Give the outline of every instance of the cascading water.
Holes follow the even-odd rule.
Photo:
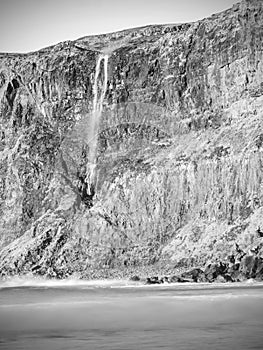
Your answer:
[[[88,160],[86,172],[87,194],[92,197],[95,180],[96,170],[96,160],[98,137],[99,125],[103,107],[103,100],[104,100],[107,88],[108,72],[108,55],[104,54],[99,56],[96,66],[94,83],[93,88],[93,92],[94,96],[93,101],[93,107],[90,119],[88,137],[88,144],[89,148],[88,155]],[[104,61],[104,79],[102,87],[99,86],[99,79],[101,64],[102,61]]]

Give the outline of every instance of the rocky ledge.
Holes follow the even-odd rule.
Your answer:
[[[199,268],[195,268],[177,275],[147,277],[145,283],[148,284],[179,283],[186,283],[193,282],[197,283],[200,282],[204,283],[207,282],[211,283],[214,282],[218,283],[235,282],[242,282],[247,280],[252,279],[256,281],[263,281],[263,258],[253,255],[248,255],[243,252],[239,257],[237,261],[234,256],[231,257],[229,262],[221,263],[223,262],[209,264],[203,269]],[[133,281],[139,281],[141,280],[139,276],[132,276],[131,279]]]

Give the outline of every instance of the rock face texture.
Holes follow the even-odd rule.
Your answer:
[[[74,275],[87,278],[126,275],[133,271],[164,271],[171,274],[175,268],[215,266],[218,262],[228,263],[230,270],[241,251],[257,263],[258,268],[248,268],[249,263],[240,263],[236,270],[247,278],[256,277],[255,271],[262,266],[263,252],[263,23],[263,1],[247,0],[224,12],[191,24],[152,26],[66,42],[29,54],[0,54],[0,272],[2,276],[28,273],[59,277]],[[88,183],[87,165],[92,141],[96,143],[96,162],[92,183]],[[91,135],[91,126],[94,121],[94,95],[103,96],[101,117]],[[101,53],[107,56],[107,75],[101,65],[96,76],[96,66]]]

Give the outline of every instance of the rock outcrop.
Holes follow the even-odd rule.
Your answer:
[[[227,261],[227,273],[237,281],[239,273],[248,278],[262,274],[263,240],[263,127],[263,2],[258,0],[246,0],[228,10],[198,22],[187,24],[150,26],[70,41],[27,54],[0,54],[0,272],[2,276],[29,273],[62,278],[72,275],[88,278],[133,275],[140,275],[144,271],[160,271],[171,276],[176,269],[187,269],[200,266],[191,279],[212,279]],[[97,79],[98,92],[102,90],[106,79],[107,84],[98,131],[94,137],[97,141],[96,173],[91,187],[87,182],[87,167],[90,144],[88,140],[94,97],[94,80]],[[102,68],[96,78],[95,71],[100,52],[107,55],[107,78]],[[238,260],[237,247],[245,255]]]

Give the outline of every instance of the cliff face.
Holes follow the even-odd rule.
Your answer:
[[[263,131],[262,127],[263,105],[263,1],[247,0],[226,11],[195,23],[164,26],[152,26],[67,42],[36,52],[23,55],[1,54],[0,71],[0,239],[1,243],[0,264],[1,275],[33,272],[62,278],[77,272],[80,276],[93,277],[98,269],[106,276],[114,268],[124,271],[157,266],[171,272],[175,266],[205,265],[209,261],[223,260],[236,251],[237,247],[247,252],[255,251],[258,256],[263,256],[263,172]],[[92,183],[88,185],[87,166],[92,143],[96,143],[96,163]],[[106,87],[99,124],[94,124],[94,102],[96,93],[101,97],[106,82]],[[101,52],[108,57],[107,70],[101,65],[95,70]]]

